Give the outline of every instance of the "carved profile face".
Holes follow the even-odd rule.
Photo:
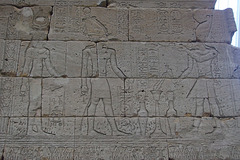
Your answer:
[[[102,47],[102,51],[105,52],[106,52],[108,48],[106,47],[108,46],[104,45]]]
[[[91,9],[88,7],[87,7],[83,9],[84,15],[86,17],[90,17],[91,15]]]

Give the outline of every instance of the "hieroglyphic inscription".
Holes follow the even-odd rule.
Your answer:
[[[188,42],[190,41],[213,42],[225,42],[230,43],[233,34],[236,30],[236,25],[233,19],[233,13],[231,9],[227,9],[223,11],[203,10],[196,10],[166,9],[130,9],[129,30],[129,36],[130,40],[141,41],[184,41]],[[137,18],[138,20],[136,24]]]
[[[93,8],[86,8],[75,6],[55,6],[53,12],[53,17],[50,30],[49,38],[53,40],[84,40],[98,41],[115,40],[128,40],[128,11],[125,9],[115,9]],[[98,16],[102,14],[107,16]]]
[[[108,5],[109,3],[109,7],[132,7],[137,8],[135,7],[142,8],[195,8],[200,8],[204,9],[208,8],[210,9],[214,8],[215,0],[207,0],[209,1],[201,0],[162,0],[150,0],[146,1],[132,0],[109,0]]]
[[[29,159],[70,160],[75,159],[122,160],[168,160],[172,159],[189,160],[214,159],[239,159],[240,109],[239,105],[240,101],[240,62],[239,58],[240,50],[225,43],[230,43],[232,36],[236,29],[232,10],[216,11],[205,8],[213,8],[214,0],[151,0],[147,1],[127,0],[88,0],[31,0],[1,0],[0,5],[0,110],[0,159]],[[103,6],[108,8],[99,8]]]
[[[100,43],[97,49],[101,51],[102,50],[102,46],[106,45],[110,48],[114,48],[116,55],[117,66],[122,70],[127,77],[138,77],[161,78],[202,78],[206,77],[211,78],[230,78],[237,73],[236,67],[237,67],[239,62],[233,59],[233,55],[238,56],[238,50],[227,47],[227,45],[212,44],[208,44],[196,43],[191,45],[183,43],[135,43],[137,42],[127,43],[109,42],[107,43]],[[116,77],[116,75],[112,72],[108,71],[107,77]],[[99,64],[103,63],[100,59]],[[231,53],[228,55],[223,53]]]
[[[191,41],[195,39],[195,35],[194,31],[195,25],[195,21],[192,16],[192,14],[190,10],[183,10],[175,9],[177,10],[169,9],[170,10],[162,9],[130,9],[130,17],[129,24],[130,32],[129,30],[130,36],[130,40],[135,40],[140,41],[138,40],[147,41]],[[138,23],[135,23],[137,16],[138,18]],[[136,28],[137,28],[141,29],[137,32],[136,33]]]
[[[239,50],[225,44],[207,43],[206,44],[200,43],[191,44],[183,43],[155,43],[151,42],[147,43],[142,43],[136,42],[126,43],[112,42],[95,44],[90,42],[76,42],[70,41],[66,42],[52,41],[48,43],[42,41],[22,42],[20,47],[20,41],[8,40],[6,41],[2,40],[0,45],[5,46],[1,51],[1,66],[3,74],[20,76],[31,77],[106,77],[104,78],[117,77],[123,78],[130,77],[134,77],[165,78],[238,78],[239,62],[236,57],[239,55]]]
[[[11,5],[22,6],[30,6],[34,5],[45,6],[64,5],[69,5],[86,6],[100,6],[105,7],[106,5],[106,1],[104,0],[71,0],[3,0],[1,1],[0,2],[0,6],[1,4],[6,5]]]

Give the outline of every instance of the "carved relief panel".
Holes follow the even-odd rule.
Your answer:
[[[24,7],[20,9],[13,7],[5,7],[1,6],[1,14],[0,19],[2,19],[1,24],[1,36],[0,38],[5,39],[13,39],[30,40],[34,39],[39,40],[43,40],[47,39],[47,35],[50,22],[50,17],[51,7],[43,6],[28,7]]]
[[[86,8],[75,6],[55,6],[53,12],[53,18],[51,22],[51,25],[49,37],[52,40],[86,40],[97,41],[118,40],[122,41],[128,39],[128,10],[124,9],[115,9],[93,8]],[[98,16],[100,15],[106,15],[104,16]]]
[[[207,10],[192,10],[184,9],[186,10],[176,9],[130,9],[129,30],[129,39],[135,41],[152,41],[185,42],[197,41],[204,42],[223,42],[230,43],[234,32],[236,31],[236,25],[234,21],[232,9],[227,9],[223,11]]]

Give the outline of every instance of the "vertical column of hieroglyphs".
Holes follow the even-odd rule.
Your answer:
[[[25,159],[76,160],[100,159],[109,160],[169,160],[240,159],[240,117],[240,49],[230,45],[236,27],[231,9],[221,10],[213,10],[215,0],[38,0],[0,0],[0,157],[5,160]]]

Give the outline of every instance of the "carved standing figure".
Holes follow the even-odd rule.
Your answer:
[[[91,79],[90,84],[88,83],[86,78],[84,78],[81,85],[82,92],[83,96],[85,94],[90,90],[90,96],[91,94],[90,100],[87,106],[87,115],[89,120],[88,123],[88,135],[94,135],[96,132],[94,125],[94,117],[96,113],[96,108],[100,101],[102,101],[104,106],[104,111],[106,115],[108,121],[110,125],[112,130],[112,134],[118,135],[122,134],[118,129],[114,118],[114,114],[112,106],[112,100],[110,86],[107,78],[97,78]],[[107,64],[110,62],[111,67],[114,72],[117,76],[121,78],[125,78],[127,76],[118,68],[116,58],[116,51],[103,45],[99,55],[99,61],[103,63],[97,64],[97,55],[94,46],[88,46],[82,51],[83,55],[82,70],[82,77],[97,77],[98,75],[99,74],[105,77],[107,76],[108,69]],[[89,66],[91,63],[90,70],[88,64]]]
[[[206,77],[213,78],[212,63],[213,60],[218,56],[218,52],[215,48],[210,46],[204,45],[205,46],[200,46],[197,48],[187,49],[188,55],[189,60],[188,67],[182,74],[179,78],[184,78],[191,74],[193,70],[194,66],[197,70],[197,77],[200,78]],[[202,116],[204,113],[205,101],[209,101],[208,102],[211,107],[218,107],[218,105],[214,87],[213,81],[209,80],[205,80],[197,79],[194,84],[192,88],[189,92],[187,96],[188,97],[192,97],[196,98],[197,107],[196,110],[196,116]],[[215,116],[217,116],[221,115],[220,110],[219,108],[211,108],[211,110]],[[201,89],[201,91],[198,90]]]
[[[214,85],[214,81],[212,80],[206,80],[198,79],[204,77],[214,78],[213,74],[212,65],[213,60],[218,57],[218,52],[214,47],[205,45],[200,45],[199,47],[195,48],[187,48],[187,52],[189,60],[188,64],[188,68],[184,71],[180,77],[180,78],[184,78],[188,76],[188,75],[192,73],[194,67],[195,67],[198,75],[197,76],[198,78],[193,85],[191,89],[187,95],[187,99],[189,97],[195,98],[196,102],[196,108],[195,115],[199,117],[211,115],[218,116],[223,116],[223,113],[219,105],[219,104],[215,91]],[[198,130],[198,129],[201,124],[201,118],[198,118],[194,120],[194,124],[193,124],[196,128],[193,130]]]

